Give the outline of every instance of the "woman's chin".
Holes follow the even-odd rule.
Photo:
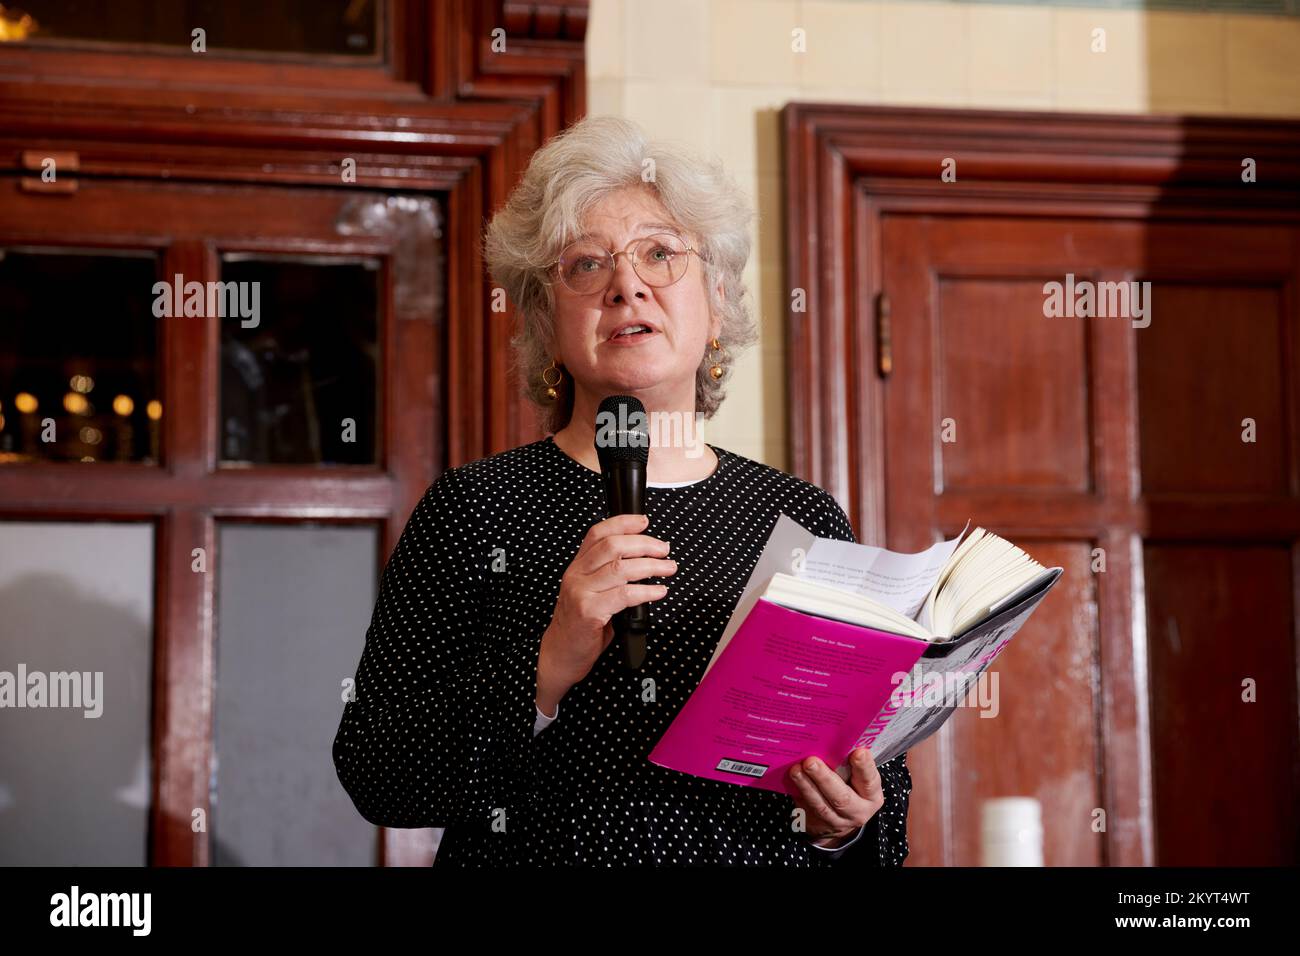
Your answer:
[[[616,374],[603,378],[605,394],[645,395],[662,389],[670,384],[669,376],[658,376],[639,373],[637,374],[620,375]]]
[[[625,378],[621,377],[616,377],[608,380],[607,388],[610,394],[634,394],[648,391],[662,384],[663,379],[649,378],[642,376],[630,376]]]
[[[647,388],[662,384],[668,379],[672,377],[676,370],[668,367],[667,363],[653,361],[642,352],[641,356],[630,354],[624,357],[603,357],[599,365],[600,376],[605,382],[616,383],[625,388]]]

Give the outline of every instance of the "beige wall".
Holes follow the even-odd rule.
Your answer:
[[[1153,12],[1049,6],[855,0],[592,0],[588,40],[589,113],[626,115],[643,125],[652,136],[679,139],[718,155],[753,197],[758,215],[755,248],[747,276],[762,329],[761,344],[739,359],[727,400],[705,431],[708,442],[786,469],[783,259],[779,109],[791,100],[887,104],[1300,117],[1300,17]],[[807,52],[791,51],[792,30],[803,28]],[[1105,30],[1105,52],[1091,52],[1096,28]]]

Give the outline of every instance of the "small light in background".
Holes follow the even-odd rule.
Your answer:
[[[86,414],[89,404],[84,395],[74,392],[67,392],[63,399],[63,406],[69,413],[76,414]]]
[[[25,40],[40,29],[36,20],[29,14],[15,8],[6,9],[4,5],[0,3],[0,42],[20,42]]]
[[[36,411],[38,407],[38,401],[32,394],[25,392],[20,392],[15,396],[14,401],[15,408],[22,413],[32,413]]]
[[[155,399],[148,402],[146,406],[146,414],[149,419],[155,421],[160,420],[162,416],[162,406],[161,402]]]
[[[134,409],[134,402],[130,397],[124,394],[120,394],[114,397],[112,405],[114,412],[120,416],[126,417],[131,415]]]
[[[72,376],[69,382],[71,388],[76,392],[86,394],[90,392],[94,386],[93,378],[87,375],[78,374]]]

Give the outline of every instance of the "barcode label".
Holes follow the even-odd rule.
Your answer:
[[[769,768],[765,766],[742,762],[724,758],[717,765],[715,769],[720,771],[755,777],[762,777]]]

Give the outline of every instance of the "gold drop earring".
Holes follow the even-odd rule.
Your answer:
[[[716,380],[721,378],[724,373],[720,360],[714,359],[712,353],[720,349],[724,354],[726,351],[717,338],[713,338],[711,342],[711,347],[708,359],[713,363],[709,371],[712,378]]]
[[[562,373],[556,366],[555,359],[553,358],[551,365],[542,370],[542,382],[546,386],[544,394],[547,402],[554,402],[558,396],[557,387],[562,381]],[[556,373],[556,380],[553,382],[548,381],[547,376],[548,371]]]

